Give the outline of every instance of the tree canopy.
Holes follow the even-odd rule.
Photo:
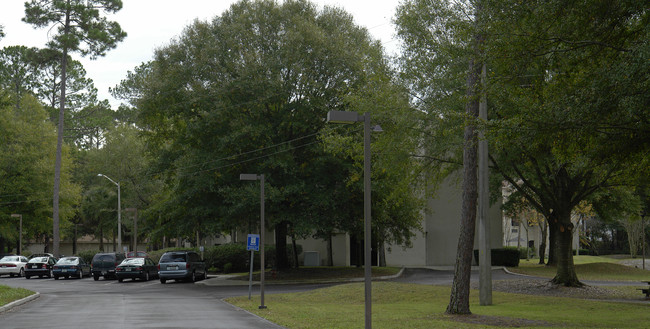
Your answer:
[[[360,146],[359,128],[326,127],[325,119],[329,110],[356,110],[373,112],[378,121],[397,134],[407,121],[396,114],[409,110],[405,90],[392,87],[391,73],[380,45],[370,38],[366,30],[355,25],[351,16],[340,9],[329,7],[319,10],[314,4],[304,1],[287,1],[281,4],[271,1],[240,1],[209,22],[195,21],[171,44],[158,50],[154,60],[135,70],[114,92],[128,97],[137,111],[137,124],[142,128],[170,191],[164,199],[167,216],[177,220],[165,223],[183,224],[186,230],[219,231],[248,227],[257,222],[257,188],[238,180],[240,173],[266,174],[267,208],[268,220],[276,232],[279,267],[285,266],[284,247],[286,236],[305,237],[317,232],[323,239],[338,228],[358,236],[361,228],[350,224],[362,218],[360,168],[355,166],[361,154],[358,146],[346,157],[335,156],[325,150],[320,137],[326,130],[345,139],[355,139]],[[385,206],[387,217],[401,217],[388,227],[406,226],[403,230],[384,230],[385,240],[408,241],[412,227],[417,229],[416,211],[396,210],[414,204],[407,202]],[[413,198],[413,192],[398,183],[392,193],[387,183],[386,198]],[[379,99],[392,99],[400,108],[370,108],[370,103]],[[412,145],[405,144],[403,150],[408,153]]]
[[[517,190],[510,200],[525,200],[547,218],[550,227],[551,251],[549,263],[557,266],[556,284],[580,285],[574,270],[571,253],[572,232],[571,212],[582,200],[593,199],[613,186],[634,184],[628,179],[647,174],[647,149],[648,67],[647,55],[648,45],[648,3],[635,1],[593,1],[588,3],[559,1],[535,2],[500,1],[444,1],[436,2],[413,0],[401,4],[397,16],[398,34],[406,45],[401,64],[404,79],[412,86],[416,105],[429,116],[427,122],[435,138],[426,149],[441,164],[458,161],[460,154],[460,128],[476,124],[486,129],[492,169]],[[488,122],[479,122],[462,114],[462,105],[468,100],[465,85],[471,75],[466,65],[472,54],[472,36],[484,35],[479,57],[487,66],[487,79],[482,88],[488,99]]]

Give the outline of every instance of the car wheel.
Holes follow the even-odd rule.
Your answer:
[[[48,277],[51,278],[53,277],[53,271],[51,270],[49,270]]]
[[[165,284],[166,283],[166,279],[161,278],[160,280],[161,284]]]
[[[99,279],[99,275],[95,274],[94,276],[93,274],[94,281],[98,281]]]
[[[123,278],[118,278],[118,282],[122,283],[123,282]]]
[[[25,275],[24,270],[25,269],[21,268],[19,273],[19,277],[23,277]]]
[[[58,276],[54,276],[55,281],[56,280],[59,280],[59,277]]]
[[[81,269],[80,268],[78,278],[81,279],[82,279],[84,275],[83,274],[83,270]]]
[[[14,273],[10,273],[9,275],[10,277],[14,277]]]
[[[144,281],[149,281],[149,272],[145,272]]]
[[[196,273],[194,272],[192,272],[191,278],[191,282],[196,282]]]
[[[30,279],[30,276],[28,275],[25,276],[26,279]]]

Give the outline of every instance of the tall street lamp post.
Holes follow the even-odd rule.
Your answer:
[[[19,238],[18,255],[22,255],[22,214],[11,214],[11,217],[14,218],[19,218]]]
[[[264,304],[265,261],[265,221],[264,204],[265,194],[264,189],[265,181],[264,174],[259,175],[253,174],[240,174],[240,180],[252,181],[255,180],[260,180],[260,222],[260,247],[259,245],[260,253],[260,265],[261,269],[260,274],[260,288],[261,304],[258,309],[264,309],[268,308]]]
[[[349,124],[357,122],[364,122],[364,219],[364,270],[365,292],[365,328],[370,329],[372,325],[371,312],[371,268],[372,264],[371,255],[371,176],[370,178],[371,168],[370,135],[371,131],[382,132],[381,127],[377,126],[371,128],[370,113],[367,112],[360,116],[357,112],[339,111],[329,111],[327,115],[327,123],[336,123]]]
[[[99,177],[104,177],[117,186],[118,196],[118,207],[117,211],[118,217],[118,252],[122,252],[122,248],[121,243],[122,243],[121,234],[121,200],[120,187],[120,183],[113,180],[107,176],[102,174],[98,174]]]

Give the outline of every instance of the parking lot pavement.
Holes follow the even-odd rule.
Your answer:
[[[224,297],[243,295],[247,294],[247,288],[237,287],[214,288],[181,282],[162,284],[158,281],[126,281],[120,284],[115,280],[105,280],[95,281],[89,278],[57,280],[49,279],[0,278],[0,284],[16,287],[20,287],[39,292],[41,297],[0,314],[1,328],[63,328],[78,327],[109,328],[283,328],[277,325],[250,313],[235,307],[223,301]]]

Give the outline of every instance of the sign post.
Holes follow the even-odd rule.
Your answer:
[[[252,283],[253,266],[254,260],[254,251],[259,251],[259,242],[260,238],[258,234],[248,234],[247,243],[247,250],[250,250],[251,254],[250,258],[250,262],[249,285],[249,300],[251,299]]]

